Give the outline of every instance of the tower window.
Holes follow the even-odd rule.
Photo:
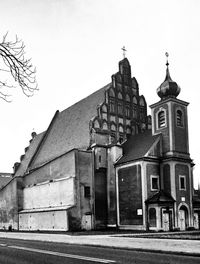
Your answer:
[[[183,127],[183,114],[181,110],[177,110],[176,115],[176,122],[177,126],[182,127]]]
[[[162,128],[166,126],[166,118],[165,113],[163,110],[159,112],[158,115],[158,124],[159,128]]]
[[[179,178],[179,189],[182,190],[186,190],[186,180],[184,175],[180,175]]]

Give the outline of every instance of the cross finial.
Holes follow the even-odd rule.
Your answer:
[[[165,53],[167,59],[166,64],[167,68],[169,65],[168,59],[169,55],[168,52]]]
[[[126,52],[128,50],[126,50],[124,45],[122,49],[123,53],[123,58],[127,57],[126,56]]]

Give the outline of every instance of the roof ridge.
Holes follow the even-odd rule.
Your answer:
[[[59,110],[57,110],[54,115],[46,131],[44,131],[44,134],[37,147],[34,154],[33,155],[29,163],[28,164],[26,171],[27,170],[30,168],[34,161],[42,146],[45,140],[46,139],[49,132],[55,120],[59,113]]]

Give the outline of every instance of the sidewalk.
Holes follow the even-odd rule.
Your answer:
[[[179,254],[184,255],[200,256],[200,240],[188,240],[164,239],[148,238],[138,237],[126,237],[118,236],[117,234],[113,235],[89,235],[73,236],[65,234],[28,233],[12,232],[0,232],[0,238],[22,239],[25,240],[37,240],[41,241],[62,243],[73,244],[96,246],[117,248],[133,250],[148,251]]]

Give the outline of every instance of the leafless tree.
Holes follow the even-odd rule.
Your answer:
[[[0,64],[0,98],[10,103],[10,96],[11,96],[8,92],[9,89],[14,88],[18,85],[20,86],[24,94],[29,97],[33,95],[36,90],[38,90],[37,85],[35,74],[36,74],[36,70],[31,63],[31,59],[25,59],[25,46],[22,40],[19,40],[17,36],[14,41],[7,41],[7,35],[8,34],[4,35],[1,43],[0,44],[0,59],[1,57]],[[14,84],[2,79],[5,77],[6,73],[12,76],[14,80]]]

